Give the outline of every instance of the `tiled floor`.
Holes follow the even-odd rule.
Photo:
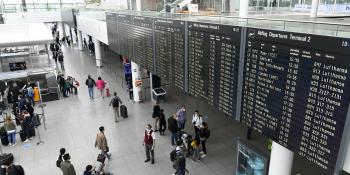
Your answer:
[[[145,155],[142,145],[142,135],[145,124],[154,122],[151,117],[152,107],[149,97],[144,103],[135,104],[127,100],[128,96],[125,89],[121,87],[122,77],[122,65],[115,55],[109,52],[103,56],[105,67],[101,69],[95,67],[94,57],[73,47],[64,49],[65,59],[66,75],[71,75],[79,80],[82,85],[79,89],[79,95],[48,103],[45,109],[47,130],[40,126],[41,139],[46,143],[38,146],[36,144],[38,137],[27,144],[19,142],[17,146],[3,148],[4,152],[13,152],[17,163],[23,165],[27,175],[58,175],[62,173],[55,165],[59,148],[65,147],[72,157],[72,161],[78,174],[82,174],[86,165],[94,163],[99,152],[94,147],[95,137],[99,126],[103,125],[106,129],[106,133],[112,155],[112,159],[107,164],[107,169],[118,175],[169,175],[173,173],[169,156],[171,150],[169,132],[164,136],[157,135],[155,154],[155,164],[144,163]],[[165,109],[166,117],[175,112],[180,105],[185,104],[187,108],[187,116],[189,120],[196,108],[208,117],[204,119],[209,123],[212,133],[207,145],[209,155],[200,162],[192,162],[187,158],[188,169],[192,175],[227,175],[234,174],[235,147],[234,142],[234,137],[245,137],[245,127],[232,119],[221,114],[202,102],[179,92],[171,88],[167,88],[169,94],[166,103],[161,103],[161,108]],[[84,82],[88,74],[96,79],[99,75],[111,83],[111,91],[117,91],[129,110],[129,118],[120,120],[118,123],[114,123],[112,110],[108,105],[110,98],[97,98],[93,100],[89,100]],[[314,175],[324,174],[312,165],[297,157],[293,169],[293,174],[300,172],[304,174]],[[251,143],[266,151],[266,138],[256,133]],[[194,131],[187,125],[186,131],[193,133]],[[96,91],[95,97],[99,96]]]

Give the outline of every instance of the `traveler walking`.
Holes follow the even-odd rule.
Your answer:
[[[85,38],[83,38],[83,48],[87,48],[87,43]]]
[[[96,85],[95,80],[94,82],[94,78],[93,80],[89,74],[88,77],[85,83],[88,88],[89,94],[90,99],[94,99],[94,88]]]
[[[117,96],[117,92],[114,92],[114,95],[110,102],[109,106],[112,106],[114,111],[115,121],[116,122],[118,122],[117,117],[118,119],[120,115],[119,114],[119,103],[123,104],[123,103],[119,97]]]
[[[96,86],[97,88],[100,92],[101,97],[104,98],[104,92],[105,86],[106,84],[104,80],[103,81],[101,77],[98,77],[98,80],[96,82]]]
[[[159,125],[160,125],[159,127],[160,135],[164,135],[164,133],[166,129],[166,121],[164,113],[164,109],[161,109],[160,112],[160,120]]]
[[[141,145],[145,146],[146,156],[147,159],[144,161],[147,162],[151,161],[152,164],[154,164],[154,157],[155,139],[155,135],[152,129],[151,130],[152,126],[149,124],[147,124],[144,133],[144,135],[143,144]]]
[[[177,122],[176,117],[177,119],[176,114],[173,114],[172,116],[168,118],[168,129],[171,133],[171,142],[172,146],[175,146],[177,142],[178,125]]]
[[[183,130],[185,128],[185,124],[187,120],[186,117],[186,111],[185,106],[182,106],[178,111],[176,114],[177,118],[178,125],[180,130]]]
[[[32,125],[31,127],[32,123],[32,120],[29,113],[27,111],[23,111],[22,113],[23,115],[23,119],[21,123],[23,131],[24,131],[25,138],[24,142],[28,142],[31,138],[32,134],[31,133]]]
[[[103,126],[100,126],[99,128],[99,132],[97,134],[95,143],[95,147],[99,149],[100,151],[101,149],[101,154],[102,154],[108,157],[109,160],[111,158],[111,154],[109,152],[108,154],[109,150],[109,149],[108,145],[107,140],[104,133],[105,130]]]
[[[3,172],[7,175],[25,175],[25,172],[22,166],[20,165],[15,165],[13,164],[14,160],[14,157],[12,156],[10,157],[9,158],[9,159],[3,162],[2,163],[1,167],[5,169],[5,172]]]
[[[64,175],[76,175],[76,174],[73,164],[70,162],[71,158],[69,154],[67,153],[63,155],[63,160],[65,161],[62,161],[60,165],[60,169],[62,170],[63,174]]]
[[[154,106],[153,109],[152,117],[155,119],[155,123],[154,128],[156,133],[158,130],[158,125],[160,117],[160,107],[158,101],[156,101]]]
[[[175,170],[176,168],[176,173],[172,174],[175,175],[185,175],[187,171],[188,174],[189,172],[186,168],[186,158],[184,154],[184,153],[180,147],[177,147],[176,150],[176,154],[177,154],[175,159],[173,163],[173,166]]]
[[[14,122],[12,120],[10,115],[8,115],[5,120],[4,126],[7,132],[8,139],[10,147],[11,145],[15,146],[16,144],[16,126]]]
[[[63,161],[63,155],[64,155],[66,151],[65,148],[61,148],[60,151],[60,153],[56,162],[56,165],[59,169],[61,165],[61,164]]]
[[[62,51],[59,51],[58,54],[58,60],[60,64],[61,67],[61,71],[64,71],[65,70],[64,65],[64,57]]]
[[[192,118],[192,122],[195,133],[195,137],[198,137],[198,133],[200,128],[202,125],[203,119],[202,121],[202,116],[200,115],[198,110],[196,110]]]
[[[91,165],[87,165],[85,170],[83,174],[84,175],[94,175],[91,173],[95,173],[93,171],[93,166]]]

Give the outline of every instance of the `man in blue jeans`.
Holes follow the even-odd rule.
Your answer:
[[[168,118],[168,129],[171,133],[171,140],[172,146],[175,146],[177,141],[178,126],[176,118],[177,118],[176,114],[173,114],[172,116]]]
[[[94,99],[94,91],[93,93],[94,88],[96,85],[95,80],[91,78],[91,77],[89,74],[85,84],[87,85],[90,99]]]

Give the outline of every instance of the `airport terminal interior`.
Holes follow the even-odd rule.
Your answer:
[[[0,175],[186,175],[350,175],[350,0],[0,0]]]

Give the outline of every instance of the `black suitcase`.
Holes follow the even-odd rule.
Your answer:
[[[13,163],[14,159],[13,154],[11,153],[3,153],[5,154],[1,154],[0,157],[0,164],[3,165],[5,164],[8,165],[12,163]]]
[[[120,113],[123,118],[127,118],[128,116],[127,107],[125,105],[121,105],[120,108]]]
[[[26,135],[24,131],[22,129],[19,134],[20,136],[20,138],[22,142],[26,140]]]
[[[7,133],[4,127],[2,127],[0,131],[1,143],[1,144],[5,146],[9,145],[9,141],[8,138]]]
[[[35,137],[36,136],[35,132],[35,128],[33,126],[30,130],[30,137]]]

